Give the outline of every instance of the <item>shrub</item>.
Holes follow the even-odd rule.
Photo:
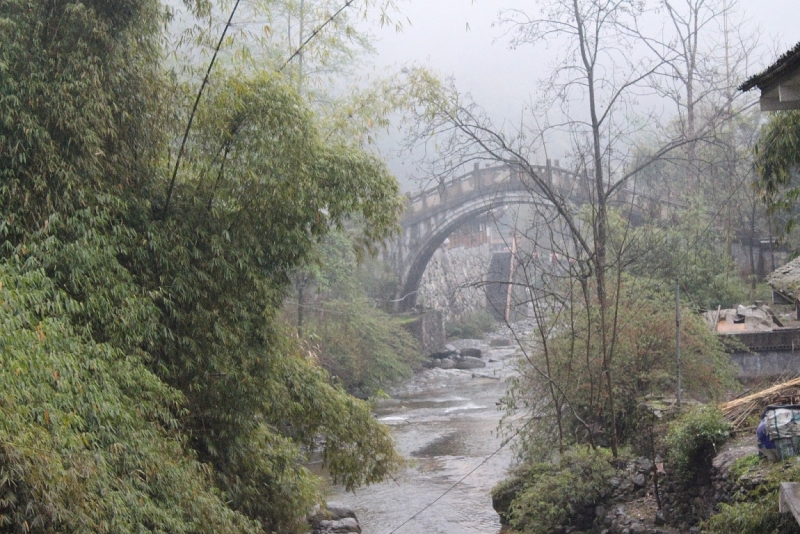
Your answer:
[[[760,461],[756,454],[737,460],[729,471],[729,476],[735,483],[744,476],[749,475],[756,469],[759,473],[759,477],[763,477],[764,482],[749,492],[736,492],[733,502],[719,504],[719,512],[703,524],[703,531],[713,534],[727,534],[733,532],[740,534],[760,534],[766,532],[777,534],[795,534],[800,532],[800,528],[791,514],[778,512],[778,496],[780,481],[800,481],[800,467],[796,465]]]
[[[485,310],[477,310],[458,322],[454,322],[447,325],[446,334],[448,338],[459,339],[481,339],[484,335],[492,330],[496,327],[496,322],[492,315]]]
[[[609,451],[601,448],[594,450],[584,447],[575,447],[564,452],[558,463],[534,463],[520,469],[516,479],[504,481],[493,489],[493,499],[502,498],[509,488],[521,488],[513,499],[507,516],[512,527],[520,532],[543,534],[555,532],[558,526],[568,524],[588,527],[593,519],[595,504],[605,496],[609,480],[616,471],[611,464],[612,457]]]
[[[669,426],[666,439],[667,447],[667,456],[670,468],[682,483],[689,483],[695,480],[710,468],[710,462],[720,445],[728,439],[731,426],[722,418],[722,414],[716,407],[705,406],[690,411],[680,417]]]
[[[185,415],[183,394],[164,384],[135,357],[93,340],[69,324],[66,312],[77,304],[55,289],[41,271],[18,274],[0,264],[0,532],[113,532],[121,534],[156,530],[175,533],[263,533],[258,524],[230,508],[225,495],[214,487],[213,471],[200,464],[186,446],[186,440],[176,431],[178,415]]]
[[[664,305],[675,297],[655,281],[622,276],[620,284],[608,289],[618,307],[614,312],[615,321],[602,321],[598,307],[577,301],[544,326],[548,333],[546,345],[536,339],[519,369],[519,377],[511,380],[506,402],[509,413],[526,410],[534,420],[521,434],[523,451],[537,455],[572,443],[593,441],[596,446],[611,446],[615,434],[619,444],[633,444],[644,435],[649,435],[638,409],[644,397],[672,396],[676,390],[675,355],[675,305]],[[735,373],[730,358],[717,338],[698,315],[684,309],[681,326],[682,386],[685,396],[700,400],[716,399],[735,386]],[[601,333],[605,325],[608,340],[613,340],[613,353],[605,364]],[[612,418],[607,375],[604,371],[606,363],[611,371],[614,413]]]
[[[778,512],[778,500],[776,492],[771,492],[755,502],[738,503],[731,505],[723,503],[719,504],[719,513],[704,523],[703,531],[712,534],[762,534],[767,532],[775,534],[796,534],[799,529],[794,517],[790,514],[782,514]]]
[[[339,380],[348,392],[359,397],[369,397],[403,378],[409,377],[420,365],[422,357],[416,339],[404,328],[401,320],[373,307],[364,299],[357,299],[350,302],[336,299],[323,304],[327,314],[323,319],[320,313],[316,313],[309,328],[319,348],[319,362],[331,375]]]

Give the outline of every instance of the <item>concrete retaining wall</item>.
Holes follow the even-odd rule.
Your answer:
[[[731,354],[731,360],[739,366],[739,378],[745,380],[765,378],[775,378],[781,376],[789,377],[800,374],[800,348],[796,351],[777,351],[751,352],[735,352]]]

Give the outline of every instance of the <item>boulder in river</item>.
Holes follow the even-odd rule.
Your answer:
[[[359,534],[362,532],[359,524],[356,519],[350,517],[337,520],[323,520],[318,523],[318,527],[313,532],[313,534],[348,534],[352,533]]]
[[[362,532],[354,511],[350,508],[340,504],[334,503],[328,503],[326,508],[317,510],[318,511],[308,518],[313,530],[310,534],[348,534],[352,533],[359,534]]]
[[[486,363],[478,358],[470,357],[463,357],[456,362],[455,367],[458,369],[466,370],[486,367]]]
[[[454,355],[458,354],[458,350],[452,345],[448,344],[443,348],[435,352],[431,353],[430,357],[434,359],[440,359],[447,358]]]
[[[498,376],[494,376],[486,374],[478,373],[472,373],[472,378],[478,378],[495,380],[499,380],[502,379]]]
[[[481,349],[477,348],[463,348],[465,349],[461,349],[460,354],[465,357],[471,357],[480,358],[482,354],[482,353]]]
[[[433,367],[443,369],[452,369],[456,367],[456,362],[450,358],[442,358],[444,359],[437,360],[433,362]]]
[[[342,504],[333,502],[329,502],[326,506],[327,518],[337,520],[347,518],[351,518],[356,519],[356,515],[354,511],[350,508]]]

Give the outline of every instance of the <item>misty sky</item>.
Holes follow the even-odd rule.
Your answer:
[[[521,110],[535,90],[537,81],[545,76],[559,43],[554,42],[547,46],[528,46],[515,50],[508,49],[508,39],[503,36],[503,28],[494,26],[499,8],[512,6],[535,10],[536,1],[444,0],[407,0],[400,3],[402,13],[412,21],[400,34],[389,28],[374,30],[379,39],[375,61],[377,71],[388,66],[417,63],[429,66],[443,74],[453,76],[460,91],[471,92],[475,100],[488,110],[495,121],[519,121]],[[775,59],[775,50],[784,51],[800,40],[800,0],[739,0],[740,10],[754,27],[758,27],[763,47],[759,58],[755,58],[752,75]],[[391,168],[407,189],[412,186],[405,177],[413,171],[407,158],[395,158],[390,161]]]

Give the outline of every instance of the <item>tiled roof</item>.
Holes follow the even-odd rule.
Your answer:
[[[785,53],[774,63],[762,72],[750,78],[738,88],[742,91],[748,91],[756,86],[762,89],[766,86],[770,85],[773,80],[781,75],[788,70],[800,68],[800,42],[790,50]]]
[[[800,300],[800,256],[777,269],[767,277],[767,282],[776,290],[785,295],[792,297],[797,300]]]

